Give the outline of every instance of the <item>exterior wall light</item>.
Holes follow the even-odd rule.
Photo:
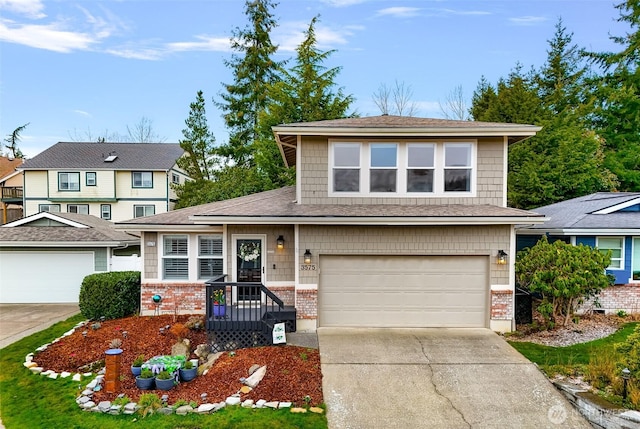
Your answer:
[[[311,264],[311,259],[312,255],[309,249],[306,249],[306,250],[304,254],[304,264]]]
[[[507,253],[503,250],[499,250],[497,254],[496,260],[496,264],[501,265],[506,265],[508,261],[508,257]]]
[[[285,241],[283,236],[281,234],[277,239],[276,241],[277,245],[277,249],[284,249],[284,245]]]

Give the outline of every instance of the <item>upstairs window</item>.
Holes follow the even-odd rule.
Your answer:
[[[172,173],[172,183],[177,184],[181,183],[180,182],[180,176],[178,174]]]
[[[426,193],[430,193],[434,190],[435,148],[434,144],[407,144],[407,193],[413,193],[417,192]]]
[[[111,205],[109,204],[102,204],[100,209],[101,211],[101,218],[105,220],[111,220]]]
[[[360,143],[337,143],[333,145],[333,192],[360,192]]]
[[[369,145],[370,151],[369,187],[370,192],[396,192],[397,186],[397,144],[389,144],[373,143]]]
[[[167,235],[163,237],[163,279],[189,279],[188,261],[188,235]]]
[[[615,269],[623,269],[624,253],[624,237],[597,237],[596,246],[601,252],[606,253],[607,251],[611,251],[611,259],[610,264],[607,269],[617,270]]]
[[[62,172],[58,174],[58,189],[61,191],[80,191],[80,172]]]
[[[89,214],[89,205],[87,204],[68,204],[67,207],[67,212],[70,213]]]
[[[155,214],[155,206],[153,205],[134,205],[134,218],[137,218],[146,216],[150,216]]]
[[[342,197],[432,197],[474,197],[476,190],[477,143],[473,141],[433,141],[403,140],[391,142],[366,140],[361,142],[331,142],[329,146],[329,196]]]
[[[87,172],[86,175],[86,186],[96,186],[96,172]]]
[[[132,188],[153,188],[153,176],[152,172],[132,172]]]
[[[472,149],[471,144],[466,144],[448,143],[444,145],[445,155],[444,182],[444,192],[470,192],[471,188],[471,180],[472,166],[471,168]]]
[[[39,211],[42,212],[60,212],[61,210],[60,204],[40,204],[39,207]]]

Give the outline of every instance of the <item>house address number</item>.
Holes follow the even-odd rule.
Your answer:
[[[317,270],[317,266],[314,264],[303,264],[305,265],[300,265],[300,271],[315,271]]]

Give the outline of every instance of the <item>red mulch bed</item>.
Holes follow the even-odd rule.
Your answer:
[[[206,375],[197,377],[191,381],[181,383],[169,391],[142,391],[137,388],[130,367],[134,359],[141,354],[148,358],[158,355],[170,354],[172,345],[176,343],[176,338],[168,333],[160,334],[159,328],[176,323],[185,323],[190,315],[179,315],[174,323],[174,315],[138,316],[102,322],[100,329],[93,330],[90,324],[77,330],[71,335],[60,340],[35,356],[34,361],[46,370],[77,372],[81,366],[103,359],[112,339],[122,339],[121,386],[120,392],[109,394],[102,390],[93,395],[94,402],[115,399],[118,393],[123,393],[135,402],[141,393],[169,394],[169,405],[180,399],[202,403],[201,394],[207,392],[207,403],[222,402],[229,396],[238,392],[241,387],[240,377],[248,377],[248,369],[255,364],[267,366],[266,376],[252,392],[242,395],[242,400],[290,401],[297,405],[305,405],[304,397],[308,395],[311,399],[310,404],[317,405],[323,403],[319,350],[293,346],[275,346],[240,349],[235,351],[235,357],[225,352]],[[190,330],[186,337],[190,340],[192,351],[200,344],[207,342],[206,332]],[[127,331],[127,338],[123,338],[122,331]],[[198,358],[193,354],[188,358]],[[81,334],[86,330],[86,337]]]

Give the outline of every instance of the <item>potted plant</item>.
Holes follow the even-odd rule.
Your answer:
[[[155,382],[156,382],[156,388],[162,390],[166,391],[171,389],[174,385],[174,377],[172,373],[170,373],[166,370],[162,370],[157,374]]]
[[[215,317],[225,316],[226,312],[225,299],[226,301],[225,293],[225,289],[218,289],[213,291],[212,297],[213,303],[213,312]]]
[[[140,375],[136,377],[136,385],[139,389],[144,390],[149,390],[153,389],[154,382],[155,378],[152,371],[146,368],[142,369]]]
[[[136,357],[132,364],[131,369],[132,374],[137,377],[141,374],[141,367],[145,360],[144,355],[138,355],[140,356]]]
[[[192,361],[188,360],[187,360],[184,365],[184,366],[179,369],[179,374],[181,381],[189,381],[193,379],[197,376],[197,367],[194,366]]]

